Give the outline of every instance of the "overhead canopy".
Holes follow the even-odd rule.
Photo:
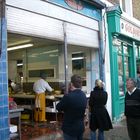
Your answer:
[[[100,9],[104,9],[106,6],[104,3],[99,0],[82,0],[89,3],[95,6]]]

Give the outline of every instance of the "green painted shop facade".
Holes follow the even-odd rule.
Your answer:
[[[119,6],[113,6],[115,7],[110,7],[107,11],[107,19],[108,29],[109,45],[110,55],[111,81],[112,101],[112,115],[113,121],[116,121],[120,119],[124,114],[124,99],[126,91],[126,79],[129,77],[137,78],[137,70],[140,60],[140,49],[139,51],[140,43],[140,27],[135,23],[134,23],[125,17],[123,15],[121,10]]]

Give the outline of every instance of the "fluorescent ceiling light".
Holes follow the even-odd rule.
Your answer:
[[[83,57],[74,57],[76,58],[72,58],[72,60],[80,60],[85,58]]]
[[[16,65],[18,66],[23,66],[23,63],[19,63],[19,64]]]
[[[21,45],[13,47],[7,48],[7,52],[8,51],[19,49],[31,47],[34,45],[32,44],[23,44],[25,45]]]

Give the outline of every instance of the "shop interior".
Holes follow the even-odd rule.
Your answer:
[[[50,94],[46,91],[46,113],[50,113],[52,114],[50,118],[46,119],[52,121],[57,121],[62,118],[57,118],[56,104],[58,100],[60,100],[65,92],[65,69],[64,64],[65,66],[64,57],[65,59],[64,52],[64,42],[36,37],[28,36],[12,33],[8,33],[7,55],[8,57],[8,82],[11,81],[10,85],[12,85],[12,90],[9,90],[9,97],[12,98],[15,104],[10,104],[10,109],[16,108],[20,106],[24,109],[21,113],[21,120],[24,121],[34,122],[33,114],[34,106],[35,94],[33,91],[33,85],[35,81],[39,79],[42,72],[47,74],[47,81],[51,86],[54,90],[54,92]],[[69,45],[67,47],[67,56],[68,72],[67,79],[69,83],[70,77],[74,74],[79,74],[83,79],[83,89],[86,94],[87,90],[87,73],[89,73],[89,69],[86,69],[87,62],[90,63],[90,57],[91,49],[86,47]],[[46,115],[48,117],[50,116]]]
[[[32,87],[34,82],[39,79],[40,75],[41,72],[45,72],[47,75],[47,80],[52,87],[56,90],[61,90],[61,85],[65,83],[65,77],[64,56],[64,43],[59,41],[50,40],[41,38],[34,37],[21,35],[18,34],[8,33],[8,49],[7,47],[8,53],[8,79],[12,80],[15,84],[18,84],[20,89],[15,89],[14,93],[25,93],[32,94],[33,92]],[[80,46],[74,46],[68,45],[68,57],[67,55],[68,61],[68,81],[70,81],[70,78],[72,74],[78,74],[82,76],[85,81],[86,77],[86,60],[87,52],[88,54],[91,50]],[[86,82],[84,82],[82,86],[86,86]]]
[[[25,109],[21,113],[21,117],[22,121],[34,122],[33,114],[34,106],[34,101],[35,95],[33,91],[33,83],[40,78],[40,73],[47,73],[47,81],[55,91],[50,95],[46,94],[46,113],[49,113],[45,116],[50,117],[46,119],[52,121],[57,121],[56,110],[55,105],[56,107],[56,102],[53,100],[57,98],[59,101],[63,97],[65,86],[65,78],[64,55],[64,42],[51,40],[35,37],[20,35],[21,34],[8,33],[8,46],[7,50],[8,54],[8,79],[13,83],[13,89],[9,91],[9,96],[13,98],[16,104]],[[90,48],[85,48],[80,46],[76,46],[68,45],[67,51],[68,51],[67,55],[68,73],[68,82],[70,81],[70,77],[74,74],[79,74],[83,79],[83,89],[86,94],[86,86],[87,88],[86,77],[87,74],[86,69],[86,63],[90,53]],[[13,110],[16,106],[10,106]],[[48,114],[51,113],[51,115]]]

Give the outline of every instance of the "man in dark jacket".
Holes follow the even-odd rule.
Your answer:
[[[140,89],[136,88],[136,80],[131,78],[128,78],[126,84],[127,90],[125,98],[125,112],[127,124],[128,133],[131,140],[140,140]]]
[[[82,81],[81,77],[77,75],[73,75],[71,78],[71,85],[70,83],[71,88],[69,89],[71,89],[69,93],[64,95],[64,96],[60,102],[58,103],[56,107],[58,111],[63,111],[64,113],[64,118],[63,122],[62,127],[63,132],[64,140],[81,140],[83,139],[84,125],[84,115],[87,104],[87,100],[85,94],[81,89],[82,85]]]

